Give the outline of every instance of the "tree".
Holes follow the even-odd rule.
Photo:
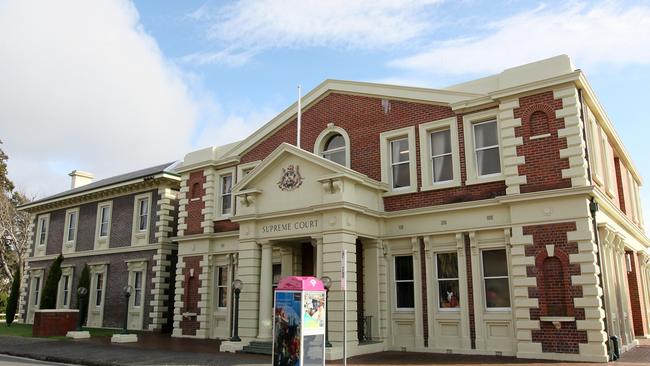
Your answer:
[[[8,178],[7,173],[8,172],[7,165],[8,156],[4,152],[0,147],[0,188],[2,191],[2,193],[9,193],[13,191],[15,187],[12,181]],[[0,146],[2,142],[0,139]]]
[[[90,281],[90,273],[89,268],[87,264],[85,264],[82,270],[79,280],[77,288],[78,289],[82,287],[86,288],[87,292],[83,297],[77,293],[77,308],[79,311],[80,323],[84,325],[87,315]],[[82,306],[82,302],[83,302],[83,309]],[[85,301],[81,301],[82,299]]]
[[[48,275],[42,292],[40,304],[40,309],[55,309],[57,305],[57,299],[58,287],[59,281],[62,275],[61,264],[63,260],[63,256],[60,254],[54,261],[50,266],[48,271]]]
[[[20,290],[20,267],[16,267],[15,274],[12,282],[11,291],[7,305],[6,314],[6,320],[7,326],[11,326],[11,325],[14,320],[15,315],[17,310]]]

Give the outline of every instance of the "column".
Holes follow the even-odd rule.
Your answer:
[[[294,267],[293,248],[280,248],[281,258],[281,277],[286,277],[294,275]]]
[[[250,340],[255,338],[258,333],[258,322],[260,298],[260,261],[261,251],[258,243],[254,241],[240,241],[238,248],[238,252],[234,261],[236,268],[234,279],[239,279],[244,283],[240,296],[239,323],[239,334],[242,339]]]
[[[273,304],[272,277],[272,246],[270,242],[264,242],[260,243],[262,251],[261,256],[260,283],[259,319],[257,339],[270,340],[272,335],[272,308]]]
[[[315,244],[316,250],[316,259],[314,264],[315,266],[315,271],[316,277],[320,279],[323,275],[323,241],[322,237],[316,237],[312,238],[312,243]]]

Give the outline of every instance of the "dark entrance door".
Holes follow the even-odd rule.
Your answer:
[[[303,243],[301,249],[301,253],[302,257],[301,260],[302,264],[301,273],[302,276],[315,276],[314,265],[314,255],[315,253],[313,245],[310,243]]]
[[[358,341],[363,342],[369,340],[367,332],[364,304],[364,267],[363,246],[361,240],[357,239],[356,242],[356,258],[357,280],[356,284],[357,298],[357,317]]]

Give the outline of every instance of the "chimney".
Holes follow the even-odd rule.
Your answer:
[[[85,185],[91,183],[94,178],[94,175],[90,173],[77,170],[75,170],[68,174],[71,178],[71,189],[77,188]]]

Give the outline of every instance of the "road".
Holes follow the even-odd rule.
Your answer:
[[[0,366],[28,365],[47,365],[55,366],[73,365],[71,364],[54,363],[50,362],[42,361],[18,357],[11,356],[0,354]]]

